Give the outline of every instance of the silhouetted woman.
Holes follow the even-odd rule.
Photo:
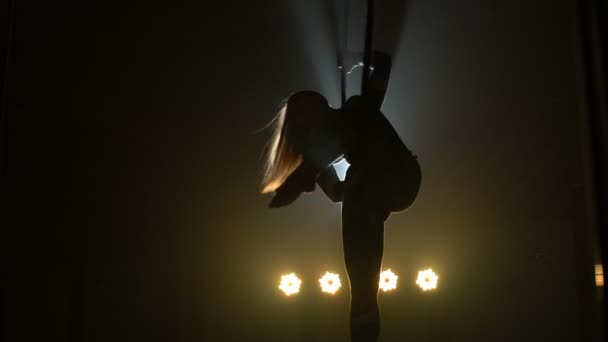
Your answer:
[[[266,150],[265,171],[261,193],[275,193],[269,207],[279,207],[291,203],[303,192],[313,191],[316,183],[333,202],[342,202],[342,232],[345,263],[351,288],[350,329],[351,341],[377,341],[380,330],[380,315],[377,298],[383,253],[384,223],[390,213],[404,210],[413,203],[418,193],[421,181],[421,172],[418,162],[380,111],[377,96],[352,96],[341,109],[332,109],[321,94],[311,91],[301,91],[293,94],[284,100],[277,115],[272,122],[273,133]],[[343,158],[350,164],[344,182],[340,181],[332,166]]]

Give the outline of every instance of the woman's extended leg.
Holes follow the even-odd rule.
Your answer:
[[[380,313],[377,298],[382,260],[384,239],[384,221],[387,215],[375,212],[368,207],[345,200],[342,207],[343,225],[342,231],[346,271],[347,269],[351,290],[350,327],[351,342],[376,342],[380,332]]]

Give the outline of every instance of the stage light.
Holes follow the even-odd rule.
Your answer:
[[[283,291],[285,295],[290,296],[298,293],[300,289],[301,281],[294,273],[293,273],[281,276],[281,281],[279,287],[279,289]]]
[[[438,277],[429,267],[429,269],[421,271],[418,273],[418,277],[416,282],[424,292],[425,291],[436,289],[437,285]]]
[[[595,267],[595,279],[596,287],[603,287],[604,285],[604,280],[603,265],[601,264],[596,264]]]
[[[328,293],[333,295],[334,294],[338,291],[341,286],[341,282],[338,274],[327,272],[326,272],[324,276],[321,278],[319,280],[322,292]]]
[[[385,292],[390,291],[396,289],[397,285],[398,276],[389,269],[388,269],[380,273],[380,281],[379,285],[380,289],[384,291]]]

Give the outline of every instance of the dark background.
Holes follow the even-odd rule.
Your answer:
[[[66,1],[16,1],[7,109],[3,122],[3,190],[6,212],[2,215],[3,287],[3,339],[10,341],[49,340],[86,341],[347,341],[348,286],[332,298],[318,291],[317,278],[330,269],[345,278],[340,235],[340,207],[316,192],[281,210],[266,209],[269,198],[258,194],[260,153],[269,134],[256,132],[272,118],[280,99],[301,88],[323,91],[335,105],[338,87],[331,75],[334,60],[323,30],[331,25],[304,11],[299,1],[150,2]],[[588,127],[585,110],[579,19],[576,1],[410,1],[406,8],[378,0],[378,10],[391,23],[407,12],[402,27],[379,24],[383,34],[398,38],[393,51],[394,69],[384,111],[406,144],[418,155],[423,169],[423,185],[416,205],[387,221],[384,264],[401,276],[398,291],[379,295],[383,317],[382,341],[599,341],[601,321],[592,265],[599,262],[592,201]],[[279,275],[295,271],[304,280],[301,295],[288,299],[277,290]],[[413,284],[418,270],[431,266],[440,276],[439,290],[425,295]]]

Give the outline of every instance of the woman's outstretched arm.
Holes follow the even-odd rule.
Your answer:
[[[342,202],[344,193],[344,182],[339,179],[336,172],[335,168],[331,165],[320,173],[317,179],[317,183],[328,198],[334,202]]]

